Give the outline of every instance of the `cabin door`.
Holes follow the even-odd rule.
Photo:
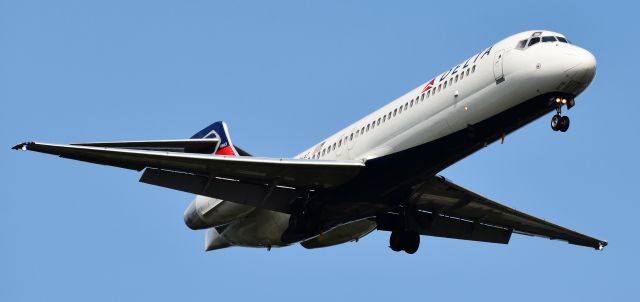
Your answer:
[[[495,81],[500,84],[503,80],[504,82],[503,64],[504,50],[501,50],[494,54],[494,61],[493,68]]]

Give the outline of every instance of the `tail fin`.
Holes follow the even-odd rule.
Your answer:
[[[235,147],[233,145],[231,141],[227,125],[224,121],[218,121],[208,126],[192,136],[191,139],[210,138],[218,138],[220,142],[214,154],[219,155],[223,155],[238,156],[239,154]]]

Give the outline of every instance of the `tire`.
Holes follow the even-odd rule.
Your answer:
[[[419,247],[420,243],[420,234],[414,231],[406,231],[403,235],[403,243],[405,252],[409,254],[413,254],[416,253]]]
[[[561,123],[562,117],[558,114],[557,114],[553,116],[551,120],[551,128],[554,130],[552,131],[556,131],[560,130]]]
[[[403,247],[403,232],[397,231],[392,231],[390,237],[389,242],[389,246],[393,251],[397,252],[402,251]]]
[[[568,116],[563,116],[560,120],[560,130],[561,132],[565,132],[569,129],[570,121],[570,120]]]

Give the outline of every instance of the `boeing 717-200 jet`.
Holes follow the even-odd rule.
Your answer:
[[[555,131],[568,131],[570,120],[561,110],[575,106],[575,98],[593,81],[597,62],[590,52],[573,44],[561,33],[537,30],[515,34],[483,50],[292,158],[274,158],[254,157],[232,143],[227,126],[224,122],[216,122],[187,139],[175,140],[56,144],[28,142],[17,145],[14,149],[29,150],[92,163],[143,171],[140,182],[197,194],[184,213],[185,224],[192,229],[205,229],[205,249],[209,251],[234,246],[273,248],[299,243],[306,248],[326,247],[356,240],[375,230],[390,231],[389,247],[393,250],[413,254],[418,250],[421,235],[507,244],[513,233],[544,237],[601,250],[607,242],[571,230],[519,211],[491,200],[462,187],[439,175],[440,171],[525,125],[552,111],[551,128]]]

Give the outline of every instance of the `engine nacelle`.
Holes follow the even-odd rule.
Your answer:
[[[332,246],[350,241],[356,240],[364,236],[373,231],[376,227],[376,222],[367,219],[363,219],[338,226],[316,237],[302,242],[301,245],[308,249]]]
[[[238,218],[244,217],[255,209],[254,207],[244,205],[203,196],[197,196],[185,211],[184,216],[185,224],[191,229],[195,230],[208,228],[225,225]]]
[[[232,245],[224,238],[223,238],[216,228],[211,228],[206,231],[205,238],[205,251],[209,251],[214,250],[230,247]]]

